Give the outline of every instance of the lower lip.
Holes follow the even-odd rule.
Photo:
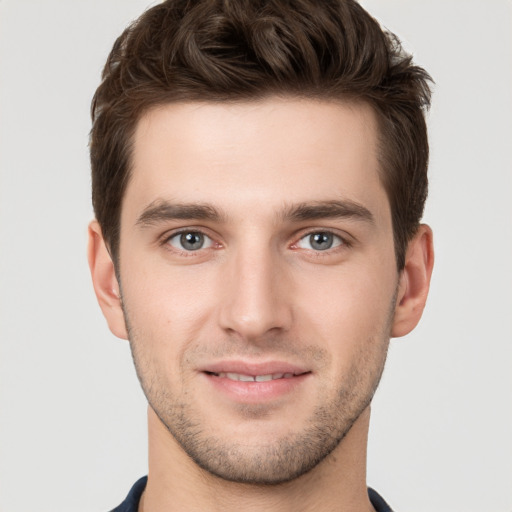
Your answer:
[[[226,377],[219,377],[213,374],[203,373],[210,384],[233,400],[245,403],[259,403],[279,399],[290,393],[307,380],[311,375],[311,373],[307,373],[288,378],[284,378],[261,382],[250,381],[250,382],[232,380]]]

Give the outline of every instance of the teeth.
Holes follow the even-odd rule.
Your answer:
[[[255,379],[256,382],[263,382],[272,380],[273,376],[271,375],[262,375],[260,376],[256,376]]]
[[[227,378],[231,380],[237,381],[248,382],[262,382],[285,378],[291,378],[295,375],[292,373],[277,373],[273,374],[261,375],[254,376],[229,372],[221,372],[216,375],[222,378]]]

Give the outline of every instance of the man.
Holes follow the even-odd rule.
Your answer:
[[[149,476],[137,482],[117,511],[278,510],[351,511],[390,510],[385,501],[365,484],[366,447],[371,401],[383,370],[390,336],[404,336],[418,324],[426,300],[433,263],[432,234],[420,221],[427,192],[428,146],[424,116],[430,97],[429,78],[355,1],[343,0],[198,0],[169,0],[150,9],[116,40],[94,99],[91,150],[95,219],[90,226],[89,260],[96,295],[113,334],[129,340],[137,373],[148,401]]]

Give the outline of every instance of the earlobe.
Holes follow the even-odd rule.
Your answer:
[[[406,257],[405,266],[400,276],[395,313],[391,335],[393,337],[398,337],[406,335],[414,329],[421,318],[428,294],[434,261],[433,240],[432,231],[429,226],[422,224],[413,239],[409,242]]]
[[[106,246],[99,223],[95,220],[89,224],[88,233],[88,260],[95,292],[99,304],[106,319],[110,329],[115,336],[124,339],[128,339],[121,301],[119,286],[116,276],[114,265],[110,254]]]

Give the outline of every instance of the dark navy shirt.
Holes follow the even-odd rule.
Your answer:
[[[110,512],[137,512],[140,499],[146,485],[147,477],[143,477],[134,484],[125,500],[117,507]],[[377,512],[392,512],[391,508],[377,492],[370,488],[369,487],[368,492],[371,503]]]

